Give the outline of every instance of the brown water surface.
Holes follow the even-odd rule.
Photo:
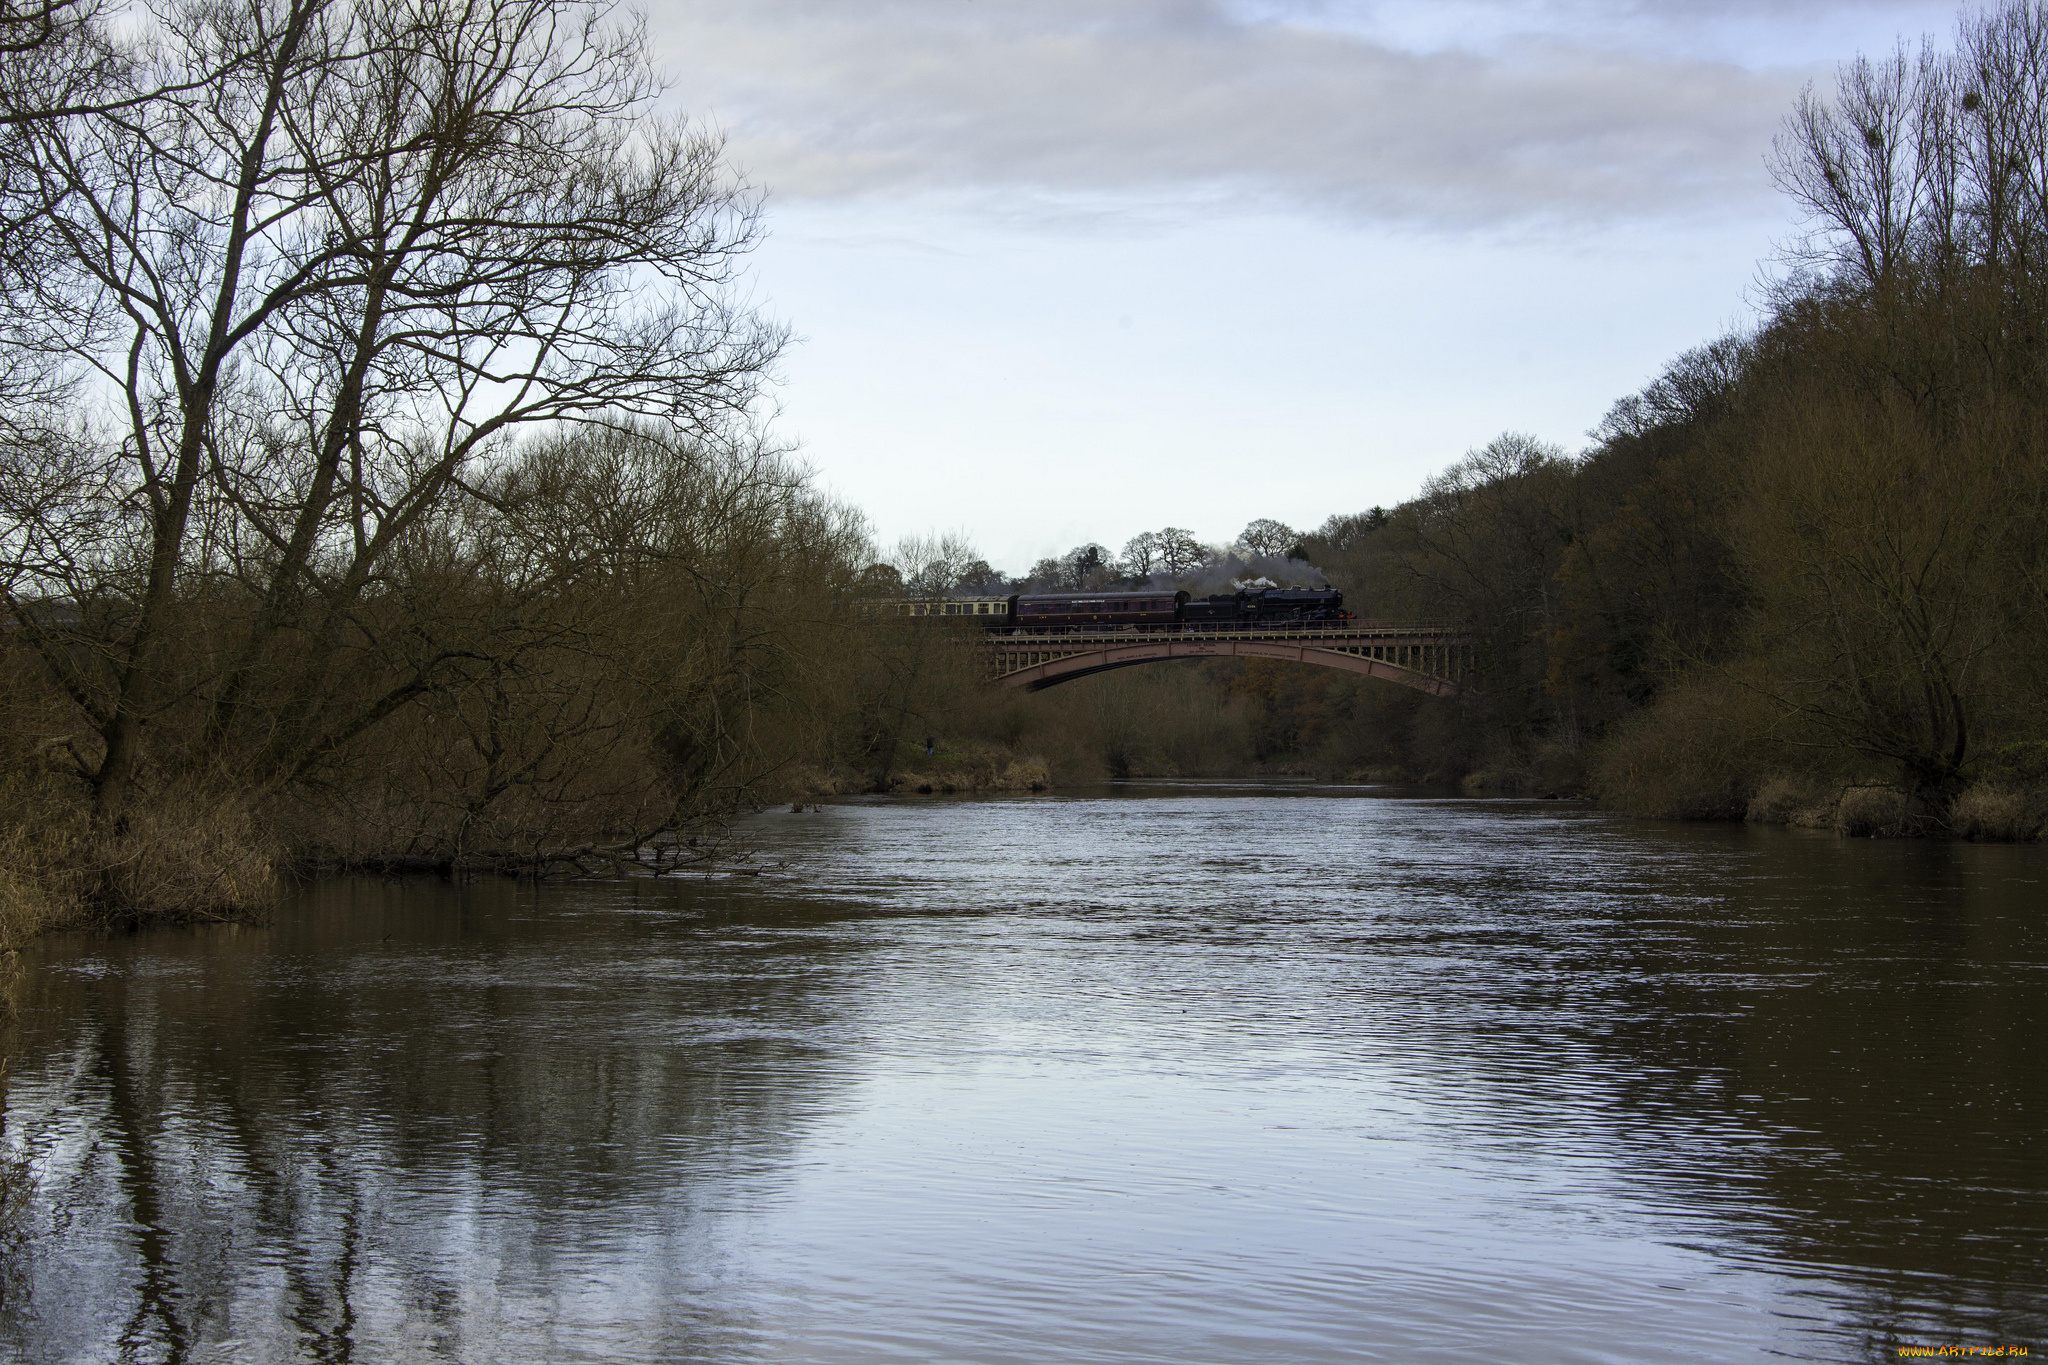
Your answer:
[[[23,1361],[1601,1362],[1896,1359],[1899,1345],[2048,1344],[2048,1063],[2037,1043],[2048,1020],[2048,854],[2037,848],[1839,841],[1771,830],[1645,825],[1553,803],[1425,799],[1365,789],[1186,786],[1012,800],[855,802],[755,819],[762,875],[613,885],[340,880],[309,885],[272,924],[47,940],[29,953],[0,1133],[19,1196],[0,1245],[0,1358]]]

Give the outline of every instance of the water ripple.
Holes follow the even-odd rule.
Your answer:
[[[1632,824],[1556,803],[1407,799],[1365,790],[1178,786],[1064,799],[851,802],[753,822],[763,877],[541,887],[362,881],[318,883],[272,925],[52,941],[37,948],[3,1134],[28,1190],[0,1255],[0,1356],[25,1360],[763,1361],[1687,1361],[1892,1359],[1899,1343],[2025,1344],[2048,1324],[2048,1163],[2043,1160],[2041,850],[1835,841],[1776,831]]]

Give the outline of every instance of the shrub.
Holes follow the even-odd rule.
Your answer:
[[[1844,837],[1899,837],[1913,832],[1912,814],[1906,794],[1890,786],[1855,786],[1847,789],[1842,796],[1836,812],[1836,828]]]
[[[86,812],[81,793],[58,774],[24,765],[0,774],[0,952],[12,951],[33,935],[77,919],[83,912],[87,880],[79,859],[86,840]]]
[[[1776,756],[1766,740],[1776,719],[1755,695],[1731,683],[1716,680],[1672,687],[1653,707],[1619,725],[1593,756],[1587,784],[1601,803],[1634,815],[1679,819],[1742,819],[1748,810],[1750,793],[1758,786],[1756,774]]]
[[[1955,833],[1969,839],[2008,842],[2024,842],[2039,838],[2048,824],[2048,792],[1980,782],[1963,791],[1955,800],[1950,813],[1950,824]]]
[[[1835,824],[1837,801],[1836,788],[1809,775],[1778,774],[1765,779],[1746,807],[1745,820],[1754,823],[1797,826],[1812,828],[1830,828]]]
[[[146,918],[181,920],[238,918],[270,909],[277,897],[277,854],[257,826],[247,803],[227,794],[187,792],[161,795],[133,811],[119,832],[100,837],[88,851],[94,879],[93,896],[103,916],[132,924]]]

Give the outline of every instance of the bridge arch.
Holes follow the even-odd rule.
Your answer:
[[[1459,678],[1469,665],[1469,646],[1462,640],[1442,635],[1336,632],[1309,638],[1276,634],[1230,638],[1126,635],[1115,637],[992,637],[987,645],[992,680],[1001,686],[1034,691],[1111,670],[1173,659],[1235,657],[1269,658],[1326,667],[1377,678],[1443,698],[1460,692]]]

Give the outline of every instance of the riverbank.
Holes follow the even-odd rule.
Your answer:
[[[1750,823],[1812,829],[1831,829],[1846,837],[1923,837],[1944,835],[1980,842],[2024,843],[2038,841],[2048,827],[2048,790],[1980,781],[1963,790],[1944,809],[1915,798],[1898,787],[1881,783],[1842,784],[1781,775],[1767,779],[1746,807],[1744,818]]]
[[[996,748],[978,746],[962,750],[938,750],[883,773],[864,772],[848,768],[801,768],[776,786],[768,805],[787,798],[812,799],[850,795],[896,793],[972,793],[1043,792],[1056,785],[1051,764],[1041,756],[1013,754]]]
[[[1724,678],[1670,688],[1654,705],[1614,725],[1588,752],[1584,768],[1585,790],[1603,807],[1628,815],[1662,819],[1732,822],[1835,831],[1845,837],[1952,838],[1981,842],[2035,842],[2048,830],[2048,741],[2019,740],[1954,751],[1946,769],[1927,770],[1846,745],[1811,717],[1787,710],[1763,685],[1737,687]]]
[[[1832,774],[1775,772],[1757,779],[1688,772],[1681,767],[1648,776],[1635,772],[1617,782],[1610,763],[1604,771],[1598,755],[1591,770],[1560,755],[1527,766],[1499,765],[1466,774],[1456,785],[1462,794],[1474,796],[1535,796],[1586,799],[1605,809],[1642,818],[1734,823],[1828,831],[1852,838],[1955,838],[1976,842],[2031,843],[2048,835],[2048,786],[1987,779],[1971,784],[1946,803],[1921,797],[1891,782]]]
[[[1939,807],[1884,782],[1809,773],[1748,778],[1686,766],[1683,754],[1649,774],[1634,770],[1617,779],[1617,753],[1601,750],[1591,764],[1558,749],[1526,762],[1499,762],[1451,777],[1385,763],[1332,771],[1296,762],[1243,762],[1196,770],[1125,754],[1121,769],[1082,743],[1091,732],[1046,757],[987,742],[935,747],[880,775],[843,768],[801,767],[756,792],[745,807],[755,810],[861,794],[927,795],[1041,793],[1084,788],[1109,779],[1312,779],[1350,784],[1418,784],[1474,797],[1518,796],[1585,801],[1623,815],[1833,831],[1844,838],[1943,838],[1992,843],[2033,843],[2048,835],[2048,785],[1985,779]],[[230,796],[193,794],[137,814],[114,835],[93,835],[77,782],[48,771],[24,767],[0,777],[0,953],[11,952],[41,934],[65,928],[246,919],[272,909],[287,877],[359,870],[507,875],[573,869],[559,858],[509,862],[500,857],[462,862],[410,854],[404,848],[360,849],[341,861]],[[711,841],[702,856],[715,860],[719,844]],[[581,870],[603,872],[602,858]]]

